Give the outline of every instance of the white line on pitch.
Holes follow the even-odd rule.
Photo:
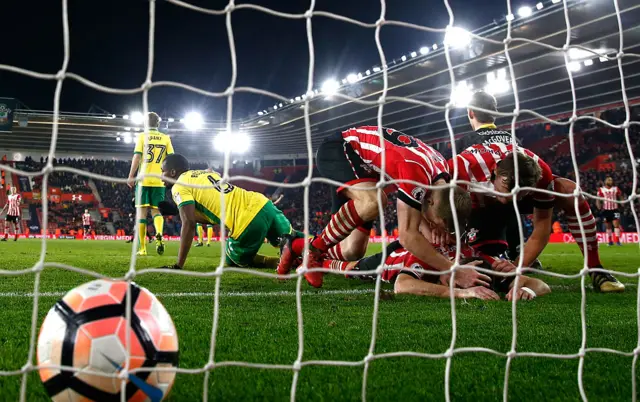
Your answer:
[[[275,291],[271,292],[221,292],[220,297],[271,297],[286,296],[293,297],[297,293],[293,291]],[[352,295],[369,294],[374,293],[375,289],[351,289],[347,290],[331,290],[309,291],[302,291],[302,296],[325,295]],[[173,293],[156,293],[156,297],[175,297],[179,298],[186,297],[212,297],[216,294],[212,292],[175,292]],[[0,293],[0,297],[11,297],[15,298],[26,297],[33,297],[34,293],[8,292]],[[41,292],[39,297],[60,297],[64,296],[65,292]]]

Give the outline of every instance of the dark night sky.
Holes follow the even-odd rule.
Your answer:
[[[69,70],[105,86],[128,88],[140,86],[147,74],[148,2],[141,0],[69,0],[71,55]],[[178,81],[209,90],[222,91],[229,85],[231,66],[224,16],[205,15],[158,0],[156,9],[155,64],[153,79]],[[252,10],[237,10],[232,15],[238,62],[238,85],[260,87],[290,98],[305,92],[309,62],[304,20],[287,20]],[[63,59],[61,2],[54,0],[6,1],[2,8],[3,22],[0,26],[0,35],[3,39],[0,63],[53,74],[60,69]],[[330,77],[343,78],[351,71],[361,72],[380,62],[374,40],[374,30],[322,17],[313,17],[313,28],[316,59],[315,86]],[[210,120],[226,116],[226,100],[203,97],[182,89],[154,88],[150,93],[151,109],[178,117],[190,109],[198,109]],[[62,111],[86,112],[93,103],[113,113],[123,114],[141,108],[141,95],[126,96],[101,93],[69,79],[63,86]],[[55,81],[43,81],[0,70],[0,96],[17,98],[33,109],[52,110]],[[449,19],[443,1],[413,0],[387,0],[387,18],[436,27],[445,27]],[[506,14],[506,1],[488,0],[481,8],[476,0],[450,0],[458,25],[472,30]],[[382,40],[388,60],[423,46],[442,41],[442,35],[386,26],[382,30]],[[315,9],[337,13],[364,21],[375,22],[380,12],[380,3],[374,0],[317,0]],[[240,118],[275,104],[274,100],[250,94],[239,94],[234,99],[234,117]],[[309,2],[298,0],[251,0],[256,4],[285,12],[303,13]],[[190,0],[192,4],[219,9],[227,4],[222,0]],[[513,2],[514,9],[523,4]]]

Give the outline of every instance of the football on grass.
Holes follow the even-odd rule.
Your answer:
[[[132,283],[130,291],[131,303],[131,324],[127,335],[126,307],[128,282],[99,279],[89,282],[70,291],[50,309],[40,329],[37,347],[37,356],[40,377],[48,393],[54,401],[120,401],[122,389],[128,401],[160,401],[168,394],[175,377],[175,371],[141,371],[120,375],[127,362],[126,352],[129,341],[128,370],[178,367],[178,337],[172,320],[165,308],[151,292]],[[57,366],[71,367],[72,371],[61,369]]]

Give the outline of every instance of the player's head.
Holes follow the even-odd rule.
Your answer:
[[[467,110],[470,123],[474,129],[483,124],[491,124],[495,122],[495,115],[483,111],[477,110],[474,108],[479,108],[495,112],[497,112],[497,102],[495,96],[483,91],[477,91],[472,96]]]
[[[189,170],[189,163],[187,159],[183,156],[179,154],[174,153],[167,156],[164,161],[161,168],[162,170],[162,177],[166,187],[172,187],[173,183],[166,181],[165,178],[168,178],[176,180],[181,174]]]
[[[149,114],[148,112],[147,119],[149,128],[153,129],[157,129],[159,127],[161,120],[160,116],[154,112],[150,112]]]
[[[88,209],[85,209],[84,213],[87,214],[88,214],[89,210],[88,212]]]
[[[515,152],[508,155],[498,163],[492,175],[492,182],[496,191],[507,195],[503,196],[497,196],[496,199],[503,203],[507,203],[511,201],[511,197],[510,193],[516,184],[515,173],[515,158],[517,158],[518,166],[518,174],[519,178],[518,183],[520,187],[535,187],[542,175],[542,170],[536,161],[531,157],[521,152]],[[530,193],[527,191],[520,191],[517,198],[522,198]]]
[[[447,188],[441,189],[437,189],[430,191],[423,201],[423,216],[432,227],[437,227],[450,233],[455,230],[454,219],[454,209],[457,217],[460,229],[464,230],[470,215],[472,204],[470,194],[465,190],[457,186],[453,187],[453,207],[450,201],[450,193],[451,189]]]
[[[605,186],[609,187],[613,186],[613,178],[611,176],[607,176],[605,179]]]
[[[17,188],[15,186],[11,186],[10,189],[10,193],[12,194],[16,194],[17,192]]]

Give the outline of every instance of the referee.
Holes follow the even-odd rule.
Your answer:
[[[495,114],[490,112],[498,112],[496,98],[492,95],[483,91],[477,91],[472,95],[467,112],[470,124],[474,131],[467,138],[467,143],[475,145],[480,144],[486,146],[493,144],[503,144],[508,145],[512,144],[512,137],[511,132],[505,131],[497,128],[495,124]],[[517,217],[515,213],[509,213],[506,222],[506,237],[508,245],[507,257],[511,260],[515,260],[519,255],[520,238],[519,234]],[[526,200],[518,204],[520,214],[525,215],[533,213],[533,204]],[[538,259],[531,266],[535,268],[542,268]],[[517,145],[521,145],[521,142],[516,138]],[[487,110],[488,112],[475,109],[476,108]]]

